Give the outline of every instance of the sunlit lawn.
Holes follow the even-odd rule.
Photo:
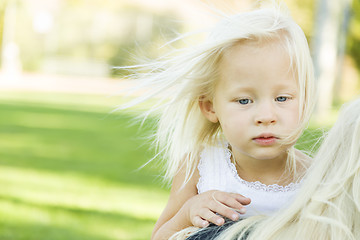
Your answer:
[[[166,202],[168,191],[162,186],[159,171],[153,164],[140,170],[137,169],[148,160],[152,154],[143,138],[145,129],[138,131],[139,124],[133,124],[132,116],[124,113],[108,114],[121,99],[96,96],[35,93],[18,93],[0,92],[0,240],[72,240],[149,239],[154,224]],[[321,131],[307,131],[300,148],[309,149]]]
[[[28,240],[77,239],[149,239],[152,228],[167,199],[167,192],[161,185],[157,169],[146,167],[141,170],[137,169],[150,158],[151,152],[147,151],[148,145],[144,144],[143,134],[139,133],[137,124],[133,125],[131,116],[124,114],[108,114],[119,99],[107,99],[103,97],[78,95],[6,93],[1,92],[0,101],[0,239]]]

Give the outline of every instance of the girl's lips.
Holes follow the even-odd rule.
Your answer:
[[[257,137],[253,139],[257,144],[265,146],[271,145],[275,143],[276,143],[277,139],[276,137],[272,136],[267,137],[259,136],[261,137]]]

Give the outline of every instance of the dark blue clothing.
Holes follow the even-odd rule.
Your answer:
[[[228,219],[222,226],[218,226],[214,224],[211,224],[207,227],[200,230],[194,234],[185,239],[187,240],[210,240],[214,239],[218,236],[225,230],[227,229],[235,223],[237,223]],[[246,239],[246,235],[244,239],[245,240]]]

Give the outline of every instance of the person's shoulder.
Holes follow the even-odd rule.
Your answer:
[[[196,154],[195,155],[194,159],[190,160],[190,156],[194,155],[192,154],[186,154],[183,158],[179,165],[179,168],[175,174],[173,178],[172,188],[179,189],[183,188],[185,186],[196,186],[197,183],[200,177],[199,170],[199,166],[201,157],[200,156],[204,149],[200,147],[200,153]]]

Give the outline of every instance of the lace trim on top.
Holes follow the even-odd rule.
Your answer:
[[[287,192],[296,190],[300,185],[301,181],[296,183],[291,183],[285,186],[282,186],[277,184],[267,185],[260,182],[259,181],[251,182],[244,180],[239,176],[237,172],[236,167],[231,161],[232,152],[229,150],[227,146],[224,150],[227,163],[232,172],[234,176],[240,183],[245,185],[250,188],[252,188],[256,190],[260,190],[268,192]]]
[[[199,181],[198,181],[197,185],[197,189],[200,190],[204,185],[204,180],[202,175],[201,174],[204,170],[203,171],[204,167],[203,166],[204,162],[203,158],[204,158],[205,151],[203,150],[200,155],[200,160],[197,168],[198,168],[200,175]]]

